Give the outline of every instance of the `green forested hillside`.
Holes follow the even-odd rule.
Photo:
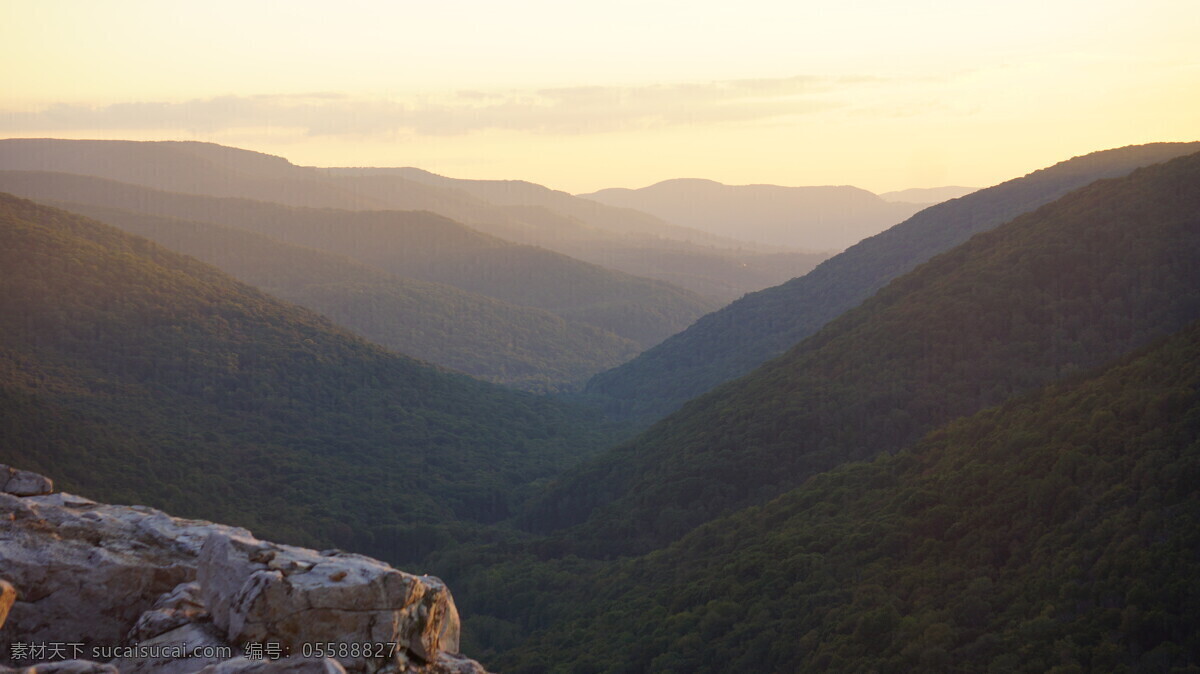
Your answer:
[[[0,208],[0,461],[45,473],[65,489],[109,501],[139,503],[166,508],[173,513],[245,525],[266,536],[312,545],[336,544],[396,561],[416,559],[446,535],[505,517],[522,491],[600,448],[608,437],[589,416],[563,405],[454,374],[387,351],[352,336],[309,311],[280,302],[201,263],[95,221],[2,194]],[[458,520],[457,528],[436,526]]]
[[[1079,378],[948,424],[909,450],[825,472],[770,503],[709,523],[664,550],[640,558],[611,562],[508,560],[456,582],[456,590],[483,639],[502,648],[484,661],[504,672],[1049,672],[1193,671],[1200,658],[1200,332],[1195,322],[1181,333],[1093,376]],[[516,601],[525,588],[541,588],[552,597],[539,603]],[[503,651],[505,629],[511,634],[535,632],[515,649]]]
[[[1125,175],[1136,168],[1200,150],[1200,143],[1162,143],[1095,152],[921,211],[901,224],[857,244],[825,262],[807,274],[779,286],[754,293],[698,320],[694,325],[624,365],[594,377],[585,389],[591,398],[615,416],[653,422],[690,400],[723,382],[744,375],[818,330],[827,322],[862,302],[889,282],[924,261],[963,242],[976,233],[990,229],[1097,179]]]
[[[479,232],[431,212],[399,211],[354,211],[289,207],[267,202],[163,192],[87,176],[34,172],[0,172],[0,188],[28,198],[57,200],[231,226],[270,236],[279,240],[345,256],[398,276],[445,284],[513,304],[550,311],[563,318],[605,330],[645,348],[686,327],[717,304],[670,284],[617,272],[536,247],[513,244]]]
[[[569,322],[549,312],[510,304],[445,285],[406,279],[335,254],[286,243],[266,236],[221,225],[139,214],[126,211],[66,202],[46,203],[94,218],[206,262],[277,297],[311,309],[373,341],[415,358],[450,367],[486,380],[535,391],[555,390],[578,382],[597,371],[632,357],[638,350],[634,343],[592,326]]]
[[[937,257],[899,279],[782,356],[696,400],[631,441],[574,470],[546,492],[525,520],[535,529],[547,531],[588,521],[564,539],[572,549],[599,554],[652,549],[715,517],[763,501],[834,465],[902,448],[940,424],[1115,357],[1200,317],[1200,156],[1194,155],[1139,170],[1124,178],[1096,182]]]

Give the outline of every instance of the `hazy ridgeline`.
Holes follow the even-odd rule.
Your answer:
[[[547,310],[649,345],[682,328],[717,303],[662,282],[644,279],[583,262],[548,250],[504,241],[428,211],[369,210],[365,211],[295,207],[263,201],[166,192],[62,173],[2,172],[1,185],[23,196],[126,210],[144,214],[219,224],[263,234],[285,242],[345,256],[389,273],[448,285],[510,303]]]
[[[840,251],[909,217],[929,204],[905,202],[890,202],[865,190],[851,186],[805,187],[784,187],[772,185],[724,185],[710,180],[675,179],[636,190],[612,188],[580,196],[611,205],[634,209],[653,214],[664,219],[720,235],[735,237],[766,244]]]
[[[0,169],[61,172],[95,176],[167,191],[253,199],[295,206],[357,210],[429,210],[511,242],[535,245],[638,276],[666,281],[723,302],[806,273],[829,253],[791,252],[721,237],[667,223],[643,213],[608,206],[521,181],[470,181],[449,179],[413,169],[319,169],[296,166],[279,157],[206,143],[180,142],[76,141],[37,139],[0,140]]]

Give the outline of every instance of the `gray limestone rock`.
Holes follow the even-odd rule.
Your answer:
[[[130,655],[110,660],[123,674],[190,674],[233,657],[237,653],[223,640],[221,632],[208,622],[189,622],[166,632],[127,647],[135,651]]]
[[[199,585],[193,581],[179,585],[169,592],[162,595],[157,599],[151,609],[141,615],[127,636],[126,642],[144,642],[188,623],[200,621],[209,616],[201,598]]]
[[[104,505],[64,493],[20,498],[0,492],[0,570],[21,591],[8,616],[6,632],[32,642],[82,643],[89,652],[91,647],[119,645],[136,621],[162,594],[195,577],[196,558],[203,541],[213,532],[246,533],[239,529],[204,522],[172,518],[150,508]]]
[[[0,492],[6,493],[18,496],[29,496],[53,493],[53,483],[49,478],[33,472],[16,469],[4,464],[0,464]]]
[[[334,550],[321,552],[255,540],[246,529],[172,517],[148,507],[106,505],[66,493],[42,494],[37,475],[0,465],[0,567],[7,581],[0,581],[0,624],[9,643],[66,643],[109,664],[80,660],[15,663],[25,669],[0,668],[0,674],[117,674],[118,668],[127,674],[327,674],[362,673],[485,674],[480,664],[459,655],[459,617],[449,590],[437,577],[410,575],[371,558]],[[290,657],[253,659],[250,647],[279,647]],[[313,643],[340,650],[313,653]]]
[[[407,574],[374,559],[348,553],[315,551],[259,541],[251,537],[213,534],[204,547],[197,572],[202,595],[216,625],[225,630],[232,644],[277,642],[296,655],[308,644],[334,642],[360,646],[370,653],[335,656],[347,669],[371,672],[402,661],[400,657],[410,655],[422,663],[434,662],[439,653],[458,651],[458,615],[448,588],[437,578]],[[373,647],[394,644],[400,648]]]
[[[486,670],[477,662],[460,655],[441,653],[434,661],[421,670],[422,674],[487,674]]]

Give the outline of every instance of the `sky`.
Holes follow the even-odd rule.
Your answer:
[[[324,166],[415,166],[453,177],[524,179],[578,194],[609,187],[640,187],[675,177],[709,178],[730,184],[855,185],[877,192],[944,185],[987,186],[1090,151],[1146,142],[1200,140],[1200,3],[1193,0],[949,0],[633,1],[575,2],[529,0],[410,2],[316,1],[3,0],[0,11],[0,137],[117,138],[143,140],[204,140],[284,156],[296,164]]]

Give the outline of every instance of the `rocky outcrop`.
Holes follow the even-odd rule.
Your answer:
[[[173,517],[147,507],[107,505],[64,493],[43,494],[35,485],[51,483],[41,476],[0,466],[0,480],[32,495],[0,492],[0,573],[10,585],[0,582],[0,643],[10,644],[0,659],[27,672],[119,671],[128,674],[245,674],[410,672],[476,674],[485,671],[476,662],[458,655],[459,619],[449,590],[437,577],[410,575],[371,558],[335,550],[321,552],[257,540],[245,529]],[[64,644],[50,655],[34,646]]]
[[[143,612],[127,636],[127,640],[133,642],[143,642],[187,624],[203,621],[208,615],[200,595],[200,587],[198,583],[188,582],[179,585],[169,592],[160,596],[150,610]]]
[[[5,493],[17,496],[29,496],[53,493],[53,484],[50,479],[33,472],[16,469],[0,463],[0,493]]]
[[[195,561],[207,535],[225,528],[210,523],[178,520],[148,508],[102,505],[70,494],[59,493],[24,498],[0,493],[0,571],[15,587],[18,595],[3,631],[8,640],[81,644],[87,652],[93,647],[119,644],[142,613],[150,608],[158,596],[195,577]]]
[[[339,651],[338,660],[348,667],[369,671],[379,669],[395,656],[395,646],[424,663],[434,661],[441,651],[458,651],[458,616],[448,590],[437,578],[408,575],[371,558],[332,550],[321,552],[264,542],[250,537],[217,533],[209,536],[201,552],[198,577],[201,595],[212,614],[213,622],[236,643],[279,643],[286,652],[298,653],[335,635],[356,635],[357,643]]]

